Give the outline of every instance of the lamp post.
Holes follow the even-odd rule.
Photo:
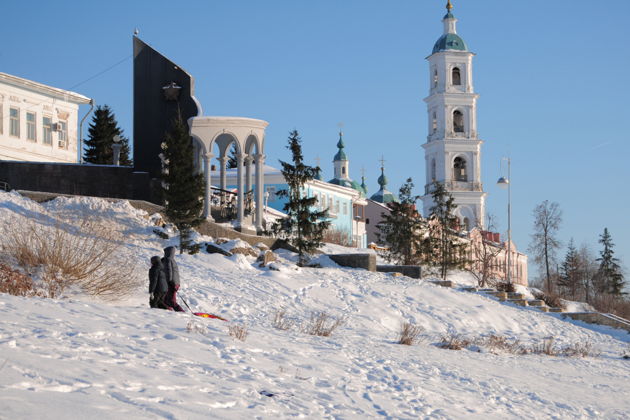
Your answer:
[[[508,169],[507,178],[501,176],[497,182],[500,188],[507,188],[508,192],[508,203],[507,207],[508,213],[508,236],[507,259],[507,264],[506,275],[507,283],[510,284],[511,282],[511,166],[511,161],[509,157],[502,159],[507,160],[507,167]]]

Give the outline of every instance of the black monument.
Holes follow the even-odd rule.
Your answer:
[[[151,47],[134,35],[133,42],[134,60],[133,64],[134,102],[133,154],[135,170],[148,172],[153,179],[159,177],[161,170],[161,162],[159,156],[165,133],[170,130],[172,122],[177,116],[178,108],[184,121],[201,114],[201,110],[194,96],[194,79],[190,74]]]

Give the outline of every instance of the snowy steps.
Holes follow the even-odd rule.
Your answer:
[[[486,295],[490,295],[498,299],[499,301],[512,303],[519,306],[526,307],[532,307],[542,312],[563,312],[563,308],[556,308],[548,307],[542,299],[526,299],[525,295],[521,293],[499,291],[489,288],[467,287],[463,287],[461,290],[474,293],[482,293]]]

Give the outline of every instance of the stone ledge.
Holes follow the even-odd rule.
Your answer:
[[[345,267],[366,269],[366,270],[374,272],[377,271],[376,260],[376,254],[328,254],[327,256],[336,263],[341,266]]]
[[[421,278],[421,266],[405,265],[377,265],[375,270],[379,272],[390,273],[399,273],[405,276],[417,279]]]
[[[431,283],[435,284],[435,285],[443,287],[451,288],[455,285],[454,284],[452,281],[448,280],[438,280],[436,281],[431,281]]]

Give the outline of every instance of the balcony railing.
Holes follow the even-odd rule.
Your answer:
[[[482,183],[471,182],[455,181],[447,181],[445,182],[439,182],[445,185],[446,190],[451,191],[472,191],[479,192],[483,191]],[[425,195],[430,195],[433,190],[433,183],[425,185]]]

